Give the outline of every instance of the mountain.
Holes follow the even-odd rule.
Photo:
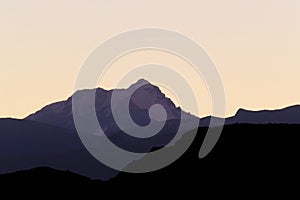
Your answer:
[[[147,80],[141,79],[126,89],[105,90],[101,88],[86,90],[81,90],[74,93],[71,97],[64,101],[59,102],[46,106],[39,111],[24,119],[55,126],[71,130],[75,130],[74,120],[72,114],[72,99],[75,98],[79,99],[80,108],[84,111],[80,115],[89,115],[92,113],[86,113],[85,104],[86,99],[93,94],[95,95],[95,108],[98,121],[107,137],[115,144],[127,150],[134,152],[142,153],[151,151],[152,148],[165,146],[167,144],[174,138],[176,134],[182,134],[193,129],[197,128],[197,126],[191,127],[190,123],[195,121],[197,123],[197,118],[183,111],[178,107],[175,106],[173,102],[162,93],[158,87],[151,84]],[[167,119],[162,129],[155,135],[146,139],[132,136],[126,133],[131,132],[136,132],[134,127],[129,123],[125,123],[125,127],[120,128],[116,122],[112,111],[118,112],[118,118],[125,119],[131,118],[138,126],[147,126],[150,122],[149,111],[150,107],[155,104],[159,104],[164,108]],[[153,123],[159,125],[162,117],[161,111],[155,111],[151,114],[154,118]],[[96,127],[90,126],[87,121],[86,125],[86,129],[91,133],[97,132]],[[124,107],[123,105],[127,105],[129,100],[129,111],[130,117],[126,116],[126,112],[123,111]],[[115,95],[116,102],[116,106],[112,105],[112,95]],[[139,131],[139,135],[142,137],[145,132]]]
[[[105,90],[100,88],[88,90],[82,90],[78,91],[66,100],[46,106],[39,111],[22,120],[10,119],[0,119],[0,174],[38,167],[45,166],[61,170],[68,170],[89,177],[104,180],[110,179],[119,173],[100,163],[92,156],[88,152],[81,142],[75,128],[72,113],[72,99],[76,94],[84,100],[85,95],[95,92],[95,104],[96,112],[99,122],[111,141],[121,148],[134,152],[148,152],[166,145],[174,137],[178,130],[180,119],[183,118],[183,123],[187,123],[197,118],[183,111],[174,105],[172,101],[166,97],[157,87],[144,80],[140,80],[126,89]],[[295,143],[298,136],[294,134],[298,127],[291,125],[266,126],[254,125],[252,124],[300,124],[300,106],[292,106],[281,110],[267,111],[248,111],[241,108],[235,116],[226,119],[226,124],[225,129],[227,135],[224,140],[224,132],[218,142],[218,146],[226,141],[226,145],[219,149],[217,159],[220,159],[225,151],[229,151],[234,156],[228,158],[237,160],[245,158],[243,154],[253,156],[260,155],[264,155],[267,147],[270,147],[268,139],[274,140],[273,152],[280,151],[280,142],[284,141],[286,149],[290,148],[289,144]],[[150,121],[148,110],[154,104],[160,104],[165,108],[167,120],[162,130],[156,135],[146,139],[133,137],[126,134],[117,126],[112,114],[111,103],[112,92],[116,93],[117,105],[124,105],[126,99],[130,98],[129,105],[130,114],[133,120],[138,124],[142,126],[147,125]],[[203,130],[209,123],[211,117],[207,117],[200,120],[200,129]],[[252,146],[258,144],[263,149],[259,152],[252,152]],[[280,134],[270,136],[266,134],[270,130],[274,132],[281,129]],[[290,153],[291,156],[295,152],[300,152],[296,143]],[[181,130],[182,137],[188,132],[190,127],[186,125],[186,129]],[[289,128],[290,132],[290,137],[286,137],[281,134]],[[251,124],[243,126],[234,125],[232,129],[230,124],[243,124],[241,123]],[[154,115],[157,123],[161,119],[159,115]],[[205,132],[198,133],[198,137],[203,137]],[[197,158],[198,148],[193,154]],[[262,135],[265,143],[260,143]],[[118,110],[121,106],[117,106],[112,109]],[[260,130],[260,134],[252,134]],[[128,131],[133,131],[129,126]],[[236,153],[235,149],[240,149]]]
[[[126,104],[126,99],[130,97],[129,108],[131,116],[136,123],[141,126],[146,125],[150,122],[148,111],[151,106],[155,104],[159,104],[163,106],[166,111],[167,116],[167,120],[179,120],[182,114],[183,119],[189,120],[196,117],[182,111],[180,108],[175,106],[173,102],[162,93],[158,87],[151,84],[148,81],[141,79],[126,89],[105,90],[100,88],[89,90],[82,90],[78,91],[72,96],[64,101],[57,102],[47,106],[25,118],[27,120],[35,121],[60,127],[70,129],[75,129],[72,113],[72,97],[77,94],[84,102],[84,97],[91,93],[95,93],[95,106],[98,119],[104,131],[113,132],[119,131],[115,126],[115,125],[112,113],[111,102],[112,94],[114,91],[117,101],[116,105],[122,105]],[[158,114],[157,118],[158,122],[160,117]],[[117,107],[112,109],[121,109]]]
[[[0,119],[0,174],[31,168],[43,166],[51,167],[62,170],[69,170],[76,173],[90,177],[105,180],[115,176],[118,172],[107,167],[98,162],[86,149],[81,142],[74,125],[72,113],[72,98],[76,95],[84,101],[86,95],[95,92],[96,108],[97,117],[106,134],[113,143],[122,148],[132,152],[138,152],[143,153],[148,152],[155,148],[163,147],[171,141],[177,133],[182,113],[184,120],[188,121],[195,118],[187,113],[183,113],[180,108],[176,107],[170,99],[166,97],[157,87],[144,80],[140,80],[127,89],[107,90],[99,88],[92,90],[84,90],[78,91],[71,97],[64,101],[58,102],[47,106],[35,113],[22,120],[10,119]],[[147,125],[150,121],[148,110],[154,104],[160,104],[165,108],[167,120],[162,130],[156,135],[146,139],[133,137],[126,134],[119,128],[114,120],[111,109],[111,96],[114,91],[117,99],[117,105],[123,105],[126,101],[126,98],[130,98],[129,107],[130,113],[134,121],[140,125]],[[155,116],[155,120],[160,121],[160,116]],[[134,131],[131,127],[127,127],[129,131]],[[120,106],[113,109],[118,110]],[[182,134],[187,130],[182,130]],[[92,136],[97,140],[96,136]]]

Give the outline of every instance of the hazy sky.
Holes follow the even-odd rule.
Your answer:
[[[0,117],[12,117],[21,118],[39,109],[45,105],[56,101],[65,99],[73,93],[74,84],[81,65],[91,51],[108,38],[121,32],[133,29],[147,27],[157,27],[170,29],[178,31],[192,38],[204,47],[216,65],[223,79],[227,100],[227,115],[233,115],[239,107],[255,110],[265,108],[272,109],[300,103],[300,0],[196,0],[192,1],[160,0],[128,0],[124,1],[108,0],[6,0],[1,0],[0,7],[0,90],[1,94],[0,107]],[[110,83],[105,81],[99,85],[105,88],[110,88]],[[210,111],[204,107],[200,115],[207,115]]]

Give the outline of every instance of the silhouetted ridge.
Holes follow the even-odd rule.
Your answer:
[[[85,96],[92,93],[96,93],[96,110],[99,120],[102,121],[103,125],[107,131],[115,131],[111,127],[113,122],[111,118],[111,98],[113,91],[118,102],[117,104],[124,107],[124,101],[128,96],[132,94],[130,101],[130,113],[133,119],[137,120],[139,124],[145,125],[145,124],[149,123],[149,116],[148,111],[151,106],[155,104],[159,104],[163,106],[167,113],[167,120],[178,120],[182,118],[188,120],[194,117],[184,111],[182,116],[181,109],[175,106],[175,104],[168,98],[161,91],[158,87],[151,84],[148,81],[141,79],[126,89],[105,90],[101,88],[93,89],[88,89],[77,91],[73,96],[76,95],[83,103],[85,100]],[[62,101],[48,105],[35,113],[28,116],[26,119],[53,125],[69,129],[75,129],[72,113],[72,96],[66,100],[67,101]],[[117,107],[112,109],[118,109]],[[89,113],[84,113],[88,115]]]
[[[268,110],[252,111],[243,109],[239,109],[234,117],[228,118],[226,122],[228,124],[240,123],[261,124],[266,124],[271,123],[275,124],[282,123],[292,124],[296,124],[300,123],[300,106],[298,105],[294,105],[296,106],[291,106],[286,108],[274,110]]]

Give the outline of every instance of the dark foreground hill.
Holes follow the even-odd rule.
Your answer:
[[[8,174],[0,175],[0,183],[8,188],[10,184],[15,188],[23,188],[32,185],[47,188],[75,190],[79,187],[81,190],[98,191],[110,191],[129,190],[135,188],[154,188],[159,191],[162,188],[177,187],[192,188],[196,187],[200,189],[215,187],[240,187],[252,185],[253,188],[272,184],[278,186],[288,184],[294,181],[300,180],[300,125],[289,125],[283,124],[271,125],[259,125],[242,124],[238,125],[226,125],[219,141],[211,153],[203,159],[198,158],[199,151],[204,135],[206,128],[200,128],[198,132],[197,136],[192,145],[184,155],[171,165],[163,169],[154,172],[142,174],[136,174],[120,173],[115,177],[107,181],[94,180],[66,171],[59,171],[48,168],[38,168],[30,170]]]

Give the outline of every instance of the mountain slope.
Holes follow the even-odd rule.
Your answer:
[[[103,165],[90,155],[82,144],[76,132],[74,131],[26,120],[4,119],[0,119],[0,173],[7,173],[40,166],[47,166],[63,170],[67,170],[87,176],[95,178],[106,179],[116,175],[117,172]]]

